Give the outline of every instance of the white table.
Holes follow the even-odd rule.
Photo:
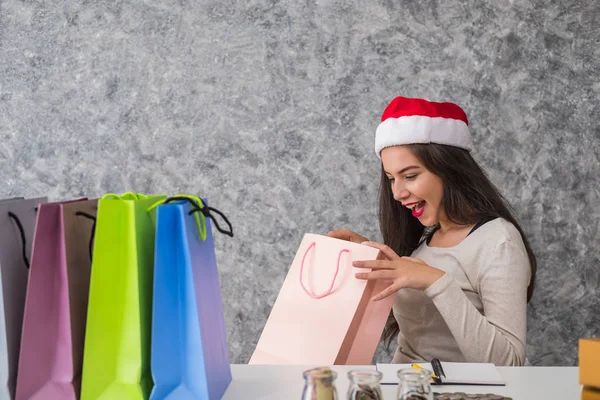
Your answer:
[[[578,382],[578,367],[497,367],[506,382],[506,386],[433,386],[434,392],[493,393],[510,397],[516,400],[579,400],[581,395],[581,386]],[[304,383],[302,372],[315,366],[276,366],[254,365],[232,365],[233,380],[222,400],[300,400]],[[347,372],[353,369],[376,369],[374,365],[368,366],[335,366],[331,368],[339,374],[336,383],[340,400],[345,400],[348,386]],[[382,385],[384,400],[395,400],[397,386],[393,385]]]

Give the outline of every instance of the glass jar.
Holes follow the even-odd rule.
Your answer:
[[[382,373],[375,370],[353,370],[348,373],[348,376],[350,383],[347,395],[347,400],[382,400],[383,398],[380,384],[382,377]]]
[[[430,380],[432,375],[431,371],[424,369],[417,369],[411,368],[409,369],[402,369],[397,372],[397,375],[399,380],[397,396],[397,400],[433,400],[433,395],[430,384]]]
[[[302,400],[337,400],[337,393],[335,383],[337,376],[336,372],[327,367],[319,367],[305,371],[304,371],[303,376],[305,380],[304,391],[303,389]]]

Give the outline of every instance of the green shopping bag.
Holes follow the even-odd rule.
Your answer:
[[[167,196],[147,196],[130,193],[122,195],[107,194],[99,200],[96,225],[85,340],[81,400],[137,400],[148,399],[153,385],[150,369],[150,342],[155,227],[148,209],[158,201],[164,200]]]

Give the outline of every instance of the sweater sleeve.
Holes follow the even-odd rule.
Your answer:
[[[469,362],[487,362],[499,365],[523,365],[525,358],[527,290],[531,275],[528,257],[520,247],[512,241],[508,239],[499,245],[487,264],[480,267],[477,282],[477,289],[483,305],[483,315],[477,310],[450,274],[446,274],[425,290],[425,294],[432,300],[444,319],[465,358]]]

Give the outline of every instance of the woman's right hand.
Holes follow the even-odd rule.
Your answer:
[[[327,236],[356,243],[361,243],[369,240],[368,238],[352,231],[347,229],[342,229],[338,230],[334,230],[329,232]]]

